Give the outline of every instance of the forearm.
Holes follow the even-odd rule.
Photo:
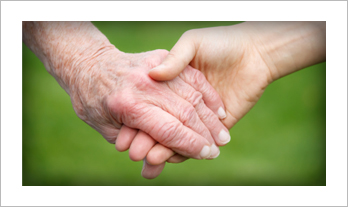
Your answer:
[[[272,79],[275,80],[288,74],[312,65],[322,62],[326,60],[326,22],[247,22],[246,25],[252,26],[254,32],[251,34],[255,34],[253,38],[260,46],[259,51],[270,69]]]
[[[91,65],[94,57],[106,50],[114,47],[102,33],[90,22],[23,22],[23,41],[37,56],[43,63],[48,72],[53,76],[66,91],[70,95],[69,87],[73,84],[77,74],[81,71],[83,67],[76,67],[76,65],[81,64]],[[88,70],[88,66],[84,69]]]

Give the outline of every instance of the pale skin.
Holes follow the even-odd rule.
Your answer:
[[[274,81],[293,72],[326,60],[326,22],[247,22],[232,26],[198,29],[191,30],[184,33],[161,64],[150,71],[149,75],[156,81],[167,81],[180,76],[183,69],[189,65],[201,71],[220,96],[226,108],[227,117],[221,121],[228,129],[232,128],[257,102],[268,85]],[[164,166],[164,162],[169,159],[175,153],[168,149],[159,148],[157,143],[152,149],[147,149],[146,164],[143,170],[143,177],[153,178],[159,175]],[[150,163],[155,166],[148,167]],[[184,160],[176,160],[179,162]]]
[[[43,63],[47,70],[70,96],[74,110],[79,117],[96,130],[110,143],[117,143],[115,147],[121,151],[129,148],[127,144],[127,135],[135,144],[130,147],[130,156],[132,160],[137,161],[142,160],[153,146],[161,151],[170,150],[173,156],[172,161],[181,161],[188,157],[198,159],[211,159],[219,156],[219,146],[226,145],[225,141],[229,136],[227,128],[221,123],[221,110],[226,111],[223,103],[218,94],[207,81],[202,73],[190,66],[186,67],[181,76],[165,82],[157,82],[150,78],[148,74],[149,70],[159,65],[167,55],[169,51],[159,50],[136,54],[129,54],[119,51],[91,22],[23,22],[23,41],[38,57]],[[146,144],[138,146],[137,141],[145,140]],[[123,137],[123,145],[118,141],[118,137]],[[222,132],[226,134],[224,139],[220,140]]]

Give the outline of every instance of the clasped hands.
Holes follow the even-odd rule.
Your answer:
[[[253,43],[248,38],[236,36],[225,41],[218,42],[214,40],[223,38],[226,33],[232,33],[231,27],[221,27],[221,28],[193,30],[185,33],[170,52],[163,50],[158,50],[137,54],[126,54],[109,45],[98,50],[98,55],[86,64],[78,64],[82,67],[90,70],[77,70],[82,71],[71,97],[74,108],[79,117],[103,135],[108,142],[113,143],[118,151],[125,151],[129,149],[129,155],[132,161],[144,161],[142,176],[146,178],[154,178],[160,174],[166,162],[175,163],[184,162],[187,158],[204,159],[214,159],[220,154],[219,147],[228,143],[231,139],[228,131],[257,101],[265,88],[271,81],[269,68],[255,48],[246,46]],[[234,47],[224,47],[225,42],[230,43]],[[200,44],[200,51],[196,50],[196,44]],[[205,42],[198,41],[204,36]],[[246,40],[242,43],[237,41],[242,39]],[[254,71],[256,63],[258,71]]]
[[[91,22],[23,22],[23,41],[43,62],[47,70],[70,96],[76,115],[99,132],[107,141],[114,144],[117,150],[122,151],[129,149],[129,157],[135,161],[145,160],[141,176],[148,178],[154,178],[160,174],[166,162],[176,163],[183,162],[188,158],[203,159],[214,159],[220,154],[219,147],[227,144],[230,140],[228,129],[232,128],[257,102],[268,85],[279,78],[306,67],[326,60],[325,35],[326,27],[325,22],[247,22],[232,26],[196,29],[185,32],[170,51],[158,50],[136,54],[129,54],[119,51]]]
[[[161,172],[166,162],[179,163],[189,158],[202,159],[210,159],[215,158],[220,154],[218,146],[223,146],[231,139],[228,130],[220,120],[226,118],[225,107],[219,95],[209,83],[200,71],[188,66],[176,77],[172,80],[159,82],[152,79],[148,74],[151,69],[159,65],[169,53],[164,50],[158,50],[137,54],[127,54],[119,51],[111,45],[104,48],[91,64],[85,65],[81,64],[82,67],[91,69],[80,74],[78,80],[74,83],[76,90],[72,91],[71,96],[74,109],[79,117],[99,132],[109,143],[115,143],[116,149],[120,151],[129,150],[129,155],[132,161],[144,161],[142,175],[147,178],[154,178]]]

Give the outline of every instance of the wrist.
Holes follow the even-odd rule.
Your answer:
[[[113,45],[108,42],[103,43],[99,42],[92,42],[84,42],[84,49],[81,48],[68,57],[68,54],[64,54],[65,58],[64,57],[62,61],[58,59],[52,59],[52,74],[57,80],[62,82],[62,86],[67,92],[70,95],[73,88],[78,87],[76,82],[80,81],[82,76],[87,76],[89,77],[96,73],[96,65],[100,63],[99,56],[100,56],[111,51],[116,55],[121,52]]]
[[[118,51],[98,29],[91,22],[23,22],[23,41],[38,57],[43,63],[46,69],[58,82],[66,91],[70,96],[70,91],[69,89],[78,75],[83,70],[88,70],[88,65],[94,64],[93,59],[100,54],[111,49]],[[86,65],[86,67],[81,67],[82,65]]]
[[[249,23],[253,25],[253,31],[255,43],[264,61],[269,68],[272,81],[296,71],[315,64],[325,61],[326,51],[326,41],[325,28],[326,30],[325,22],[261,22],[257,23]]]

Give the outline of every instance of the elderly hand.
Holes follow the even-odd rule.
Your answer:
[[[209,93],[210,103],[216,106],[223,106],[219,97],[212,87],[204,87],[205,85],[209,86],[205,79],[197,80],[192,68],[182,72],[186,75],[167,82],[157,82],[151,79],[147,74],[150,69],[161,63],[168,52],[161,50],[137,54],[125,54],[111,48],[93,59],[93,63],[81,64],[81,67],[90,69],[80,73],[70,92],[74,108],[79,117],[103,135],[110,143],[114,143],[120,132],[119,128],[123,125],[133,128],[139,129],[148,134],[158,142],[184,156],[200,159],[217,156],[219,150],[213,143],[224,144],[218,137],[221,130],[228,132],[216,115],[204,104],[202,93]],[[193,88],[197,83],[202,84],[201,92]],[[210,153],[210,146],[213,146],[213,152]]]
[[[122,125],[143,131],[165,146],[184,156],[199,159],[215,157],[220,153],[213,140],[219,145],[224,145],[229,138],[227,129],[222,124],[218,118],[219,112],[224,111],[224,106],[219,96],[200,73],[191,68],[187,69],[183,76],[167,82],[157,82],[148,77],[148,71],[162,62],[168,51],[158,50],[150,52],[137,54],[128,54],[121,52],[111,45],[105,36],[89,22],[23,22],[23,40],[32,51],[41,59],[49,73],[53,75],[70,96],[76,113],[79,117],[103,135],[108,142],[114,143],[120,132]]]

